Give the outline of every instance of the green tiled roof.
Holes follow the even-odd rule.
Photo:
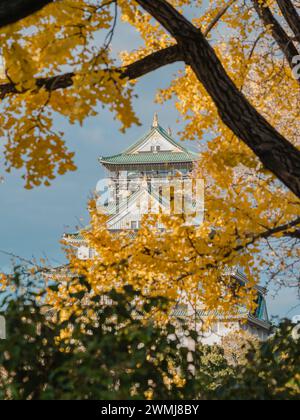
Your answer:
[[[191,163],[196,162],[199,158],[198,154],[190,151],[174,140],[170,136],[161,126],[159,126],[154,128],[141,139],[122,153],[114,156],[106,157],[102,157],[99,159],[101,163],[112,165],[136,165],[159,164],[180,163]],[[133,153],[136,148],[137,148],[147,141],[156,132],[157,132],[175,147],[179,148],[180,152],[162,151],[156,153],[152,152]]]
[[[192,316],[196,315],[197,319],[201,319],[205,318],[210,317],[217,319],[230,319],[231,317],[236,318],[243,318],[248,316],[249,312],[245,308],[241,308],[237,310],[232,315],[218,312],[218,311],[197,310],[195,314]],[[172,316],[180,318],[184,318],[187,317],[188,313],[188,307],[189,306],[180,304],[175,307],[172,313]]]
[[[103,163],[115,165],[123,165],[146,164],[156,164],[163,163],[161,164],[176,163],[192,163],[198,160],[199,158],[197,154],[190,152],[175,153],[173,152],[160,152],[156,153],[146,152],[147,153],[131,154],[121,154],[109,157],[100,158],[100,162]]]
[[[72,242],[76,243],[80,242],[84,242],[84,239],[81,233],[79,232],[75,232],[77,233],[68,233],[64,234],[62,239],[68,242]]]

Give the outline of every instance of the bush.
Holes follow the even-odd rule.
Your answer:
[[[181,334],[198,343],[193,352],[184,347],[171,318],[162,327],[146,315],[158,309],[163,310],[170,305],[164,298],[145,298],[128,286],[125,294],[112,291],[109,295],[110,305],[103,305],[103,296],[90,295],[80,314],[73,313],[64,321],[58,321],[58,314],[45,305],[47,290],[43,280],[34,278],[20,267],[10,279],[10,287],[0,292],[0,315],[5,315],[7,322],[7,340],[0,342],[0,398],[18,400],[77,400],[160,399],[281,400],[298,400],[300,393],[300,354],[299,342],[294,341],[291,333],[293,326],[287,320],[282,323],[268,342],[253,346],[249,345],[250,350],[242,359],[241,363],[228,363],[224,349],[217,346],[210,347],[199,344],[200,338],[184,324],[180,325]],[[72,299],[84,302],[88,285],[82,277],[80,281],[85,291],[71,295]]]

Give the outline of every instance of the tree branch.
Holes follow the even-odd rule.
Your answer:
[[[300,241],[300,229],[298,229],[293,232],[288,233],[284,236],[286,236],[290,237],[294,239],[299,239]]]
[[[226,72],[215,52],[205,38],[204,34],[183,16],[165,0],[157,0],[154,4],[153,0],[135,0],[167,29],[177,41],[178,45],[154,53],[126,67],[118,69],[124,78],[135,79],[140,77],[165,65],[184,60],[186,64],[191,66],[199,80],[207,90],[217,107],[221,119],[237,136],[247,144],[260,159],[266,168],[273,172],[296,196],[300,197],[300,152],[268,123],[255,109],[237,88]],[[38,79],[36,83],[38,88],[44,87],[48,90],[54,90],[72,86],[74,73],[47,78]],[[0,98],[5,98],[8,94],[19,93],[14,84],[8,83],[0,87]],[[219,13],[220,19],[229,7],[225,7],[223,12]]]
[[[300,17],[295,7],[291,1],[292,0],[277,0],[277,3],[285,19],[289,25],[295,36],[295,38],[299,43],[300,41]]]
[[[204,36],[207,36],[214,28],[221,19],[226,13],[233,4],[236,3],[237,0],[230,0],[227,5],[226,5],[220,10],[216,16],[212,21],[204,32]]]
[[[114,69],[111,70],[121,72],[121,77],[125,79],[133,80],[141,77],[164,66],[174,63],[178,61],[183,61],[183,57],[179,49],[176,45],[151,54],[150,55],[127,66]],[[40,78],[36,80],[36,86],[38,89],[43,88],[49,91],[53,91],[70,87],[73,85],[73,78],[76,73],[71,72],[66,74],[45,78]],[[27,90],[19,91],[14,83],[8,83],[0,85],[0,99],[4,99],[8,96],[12,94],[25,93]]]
[[[179,61],[183,61],[183,57],[177,45],[174,45],[153,53],[134,63],[125,67],[118,69],[122,74],[122,77],[131,80],[137,79],[145,75],[162,67]],[[37,88],[44,88],[48,91],[52,91],[70,87],[73,85],[73,78],[75,74],[74,72],[69,73],[48,78],[43,78],[37,79],[36,84]],[[223,7],[212,21],[204,32],[204,36],[206,36],[214,29],[217,24],[229,9],[237,0],[231,0],[228,4]],[[4,99],[7,95],[11,94],[24,93],[17,90],[15,85],[12,83],[8,83],[0,85],[0,99]]]
[[[287,232],[290,230],[300,225],[300,217],[299,217],[293,221],[286,224],[266,231],[256,237],[256,239],[266,239],[277,234],[283,233],[285,237],[286,236],[290,236],[294,235],[297,231],[293,232]]]
[[[150,0],[135,0],[139,5],[152,16],[175,38],[187,64],[193,69],[198,79],[204,86],[216,105],[221,119],[233,132],[239,138],[245,142],[260,159],[264,166],[272,172],[292,191],[300,198],[300,151],[286,139],[274,128],[268,122],[250,103],[244,95],[239,90],[227,73],[217,55],[200,30],[190,22],[165,0],[158,0],[154,2]]]
[[[184,58],[179,47],[176,45],[172,46],[151,54],[142,59],[118,70],[122,73],[122,78],[127,78],[131,80],[136,79],[140,77],[156,70],[164,66],[180,61],[184,61]]]
[[[134,63],[125,67],[118,69],[121,73],[123,78],[127,78],[131,80],[137,79],[164,66],[180,61],[183,61],[183,57],[177,45],[174,45],[153,53]],[[37,79],[36,84],[37,88],[44,88],[48,91],[53,91],[70,87],[73,85],[73,78],[75,74],[74,72],[69,73],[48,78],[43,78]],[[204,36],[206,36],[214,29],[217,24],[229,9],[237,0],[231,0],[228,4],[223,7],[212,21],[204,32]],[[10,94],[25,93],[17,90],[15,85],[12,83],[8,83],[0,85],[0,99],[4,100],[6,96]]]
[[[292,40],[274,16],[270,8],[263,3],[259,0],[252,0],[256,11],[262,21],[267,28],[271,26],[272,34],[278,45],[286,58],[291,69],[293,70],[295,66],[292,59],[300,53],[295,46]],[[286,2],[286,0],[283,1]]]
[[[0,0],[0,28],[7,26],[7,25],[15,23],[20,20],[40,10],[48,4],[53,2],[53,0]]]
[[[282,225],[272,229],[268,229],[259,234],[254,236],[250,235],[249,236],[250,240],[246,244],[240,245],[235,248],[231,250],[226,254],[223,257],[228,258],[234,250],[234,252],[239,252],[250,246],[255,244],[258,241],[262,239],[267,239],[272,237],[278,234],[283,234],[283,236],[286,236],[297,237],[292,235],[300,231],[291,232],[287,232],[287,231],[296,227],[300,225],[300,217],[289,223]]]

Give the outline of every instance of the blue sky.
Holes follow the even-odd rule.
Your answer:
[[[156,89],[167,86],[171,73],[175,73],[178,66],[174,65],[156,72],[143,78],[138,85],[137,92],[139,96],[135,101],[135,107],[143,127],[133,127],[124,134],[119,133],[119,123],[115,121],[110,113],[102,110],[98,116],[87,120],[83,127],[69,125],[67,121],[56,121],[63,128],[68,146],[76,152],[76,163],[79,170],[56,179],[50,188],[41,187],[31,191],[25,190],[19,173],[3,174],[3,159],[0,155],[0,175],[5,175],[5,182],[0,185],[0,250],[12,253],[27,259],[47,257],[52,265],[57,265],[65,262],[59,241],[63,233],[67,231],[74,231],[78,225],[87,223],[88,217],[86,206],[89,197],[95,189],[98,180],[103,177],[104,173],[98,162],[98,156],[118,153],[141,137],[150,128],[154,112],[158,112],[162,126],[172,128],[174,133],[180,130],[181,124],[177,122],[178,115],[172,102],[161,106],[154,103]],[[271,315],[285,316],[297,302],[294,291],[284,289],[276,299],[269,298],[269,307]],[[138,46],[138,39],[133,30],[126,25],[122,25],[119,30],[115,47],[115,52]],[[0,252],[0,271],[8,270],[11,264],[11,258]],[[300,309],[290,312],[290,316],[299,313]]]

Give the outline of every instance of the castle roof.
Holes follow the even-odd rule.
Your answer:
[[[172,138],[171,133],[162,128],[158,123],[157,117],[155,117],[151,130],[144,136],[122,153],[113,156],[105,157],[100,157],[99,161],[105,166],[148,165],[155,165],[159,164],[168,166],[170,164],[192,164],[198,160],[199,158],[198,154],[189,150]],[[154,145],[159,145],[159,147],[154,148]]]

